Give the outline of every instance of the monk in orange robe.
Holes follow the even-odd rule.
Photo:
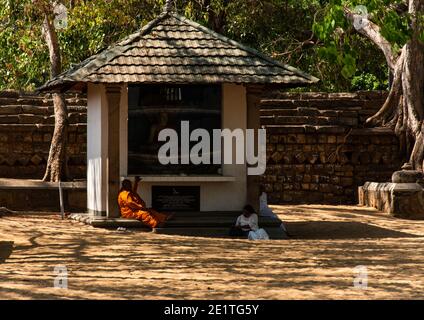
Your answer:
[[[160,213],[155,210],[151,208],[147,208],[145,203],[137,193],[138,184],[140,180],[137,176],[133,188],[131,181],[126,179],[122,182],[122,186],[118,198],[118,202],[120,210],[121,216],[125,218],[133,218],[138,220],[142,222],[149,227],[154,228],[163,226],[164,222],[172,218],[173,215],[168,215]]]

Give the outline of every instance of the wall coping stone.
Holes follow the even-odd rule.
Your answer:
[[[39,180],[16,179],[12,179],[0,178],[0,189],[58,189],[60,183],[50,182],[46,182]],[[76,190],[74,189],[86,190],[86,181],[75,181],[73,182],[62,182],[62,186],[64,190],[69,189]]]

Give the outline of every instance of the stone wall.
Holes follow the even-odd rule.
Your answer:
[[[285,93],[275,94],[262,101],[261,112],[261,120],[267,131],[267,170],[262,179],[262,184],[266,192],[270,203],[321,203],[338,204],[357,203],[357,189],[367,181],[385,182],[390,181],[392,173],[400,168],[402,161],[399,151],[399,141],[391,130],[382,128],[372,129],[364,127],[365,119],[375,113],[382,105],[386,97],[384,92],[369,92],[350,94],[300,93]]]
[[[357,188],[367,181],[388,182],[392,173],[401,167],[398,140],[390,130],[364,128],[365,119],[375,113],[382,105],[386,97],[384,91],[352,94],[298,93],[275,93],[262,101],[261,110],[261,122],[267,129],[267,172],[262,178],[262,185],[268,194],[269,203],[332,203],[337,204],[357,202]],[[48,156],[54,125],[52,101],[49,95],[38,96],[30,93],[0,92],[0,178],[23,178],[40,179],[43,175]],[[72,178],[85,178],[86,170],[86,98],[76,94],[67,94],[70,124],[68,152],[69,156],[68,164]]]
[[[54,127],[53,104],[50,95],[36,95],[32,93],[20,93],[13,91],[0,92],[0,178],[25,178],[40,179],[44,174]],[[86,98],[75,94],[67,94],[70,125],[68,139],[68,151],[69,157],[68,162],[71,178],[84,178],[86,163]]]

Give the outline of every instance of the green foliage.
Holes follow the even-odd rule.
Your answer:
[[[408,15],[400,16],[394,11],[387,11],[382,20],[382,26],[381,33],[394,47],[398,49],[402,47],[409,39],[411,35],[410,33],[411,31],[409,27],[410,23]]]
[[[37,77],[46,70],[48,58],[43,47],[40,29],[33,28],[32,21],[36,19],[29,14],[20,14],[27,11],[28,1],[15,2],[13,1],[0,0],[0,79],[1,87],[25,87],[30,86]]]
[[[335,67],[340,69],[340,73],[347,81],[351,80],[351,90],[357,90],[387,87],[387,75],[384,71],[384,58],[375,46],[370,48],[370,40],[363,38],[359,38],[354,26],[345,18],[344,8],[348,8],[353,11],[363,8],[357,6],[366,6],[368,20],[377,24],[381,29],[381,33],[391,44],[394,52],[398,52],[410,38],[411,34],[410,25],[410,18],[407,13],[395,9],[403,1],[399,0],[332,0],[326,1],[321,1],[323,8],[313,27],[314,32],[322,42],[317,50],[320,57],[324,59]]]
[[[352,80],[352,89],[356,91],[373,90],[383,90],[387,89],[388,84],[386,79],[383,83],[380,79],[378,79],[376,75],[368,73],[361,73],[361,74],[353,77]]]
[[[99,0],[95,1],[73,1],[73,7],[70,6],[70,1],[62,1],[68,8],[68,20],[67,29],[57,31],[62,54],[63,69],[67,69],[73,64],[81,61],[105,47],[125,36],[130,34],[156,16],[161,9],[160,5],[157,1],[141,0],[118,0],[110,1]],[[45,83],[50,77],[48,51],[41,32],[42,17],[30,0],[0,0],[0,88],[32,89]]]
[[[59,33],[59,37],[65,69],[74,63],[78,63],[88,57],[96,53],[105,47],[134,32],[147,22],[155,17],[154,13],[159,7],[155,6],[152,2],[137,0],[117,0],[113,1],[97,1],[81,2],[69,11],[68,22],[68,27]]]
[[[343,5],[355,6],[362,1],[307,0],[177,0],[176,5],[180,14],[221,32],[227,36],[266,53],[276,59],[299,68],[320,78],[322,82],[312,90],[348,90],[366,87],[375,80],[356,80],[351,82],[352,77],[363,74],[375,75],[379,84],[384,84],[387,70],[384,64],[384,58],[378,50],[353,32],[351,27],[344,17]],[[70,0],[61,2],[68,8],[68,27],[58,31],[59,40],[62,53],[63,70],[81,61],[116,41],[132,33],[157,16],[162,10],[165,0]],[[42,84],[49,79],[49,62],[48,51],[41,33],[41,14],[35,10],[32,0],[0,0],[0,88],[32,89]],[[407,39],[408,19],[388,14],[381,5],[399,1],[379,0],[363,1],[372,12],[375,19],[385,24],[384,30],[385,34],[390,33],[390,41],[399,48]],[[363,79],[371,79],[369,75]]]

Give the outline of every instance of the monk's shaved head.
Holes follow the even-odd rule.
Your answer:
[[[132,184],[130,180],[126,179],[122,181],[122,190],[131,191],[132,189]]]

